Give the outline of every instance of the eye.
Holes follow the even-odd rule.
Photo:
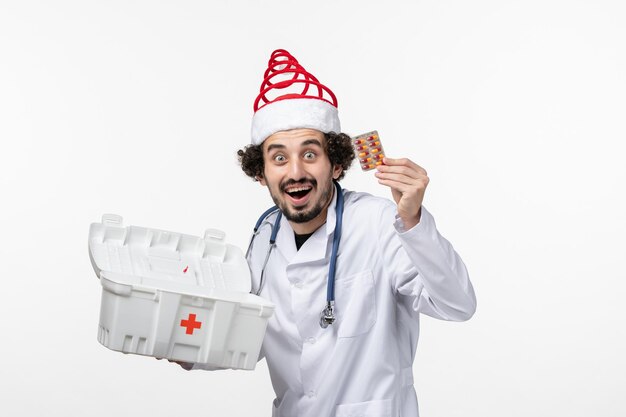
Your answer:
[[[303,157],[307,160],[311,160],[315,159],[316,155],[315,153],[311,151],[308,151],[304,153]]]
[[[273,157],[273,159],[274,161],[280,163],[285,162],[286,160],[285,156],[281,154],[278,154]]]

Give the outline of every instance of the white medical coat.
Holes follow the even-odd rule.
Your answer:
[[[275,313],[269,320],[261,352],[266,359],[275,393],[272,416],[289,417],[418,417],[417,397],[414,389],[412,368],[419,334],[419,313],[446,320],[461,321],[469,319],[475,311],[476,300],[465,266],[448,241],[439,234],[430,213],[422,206],[420,224],[406,231],[393,202],[366,194],[344,190],[344,209],[342,235],[338,252],[335,288],[335,323],[324,330],[319,325],[320,314],[326,303],[328,268],[335,225],[335,195],[328,210],[327,221],[297,251],[293,231],[283,215],[276,243],[264,271],[264,283],[260,295],[276,304]],[[272,214],[262,225],[254,241],[249,258],[254,290],[258,288],[262,265],[267,254],[271,227],[277,216]]]

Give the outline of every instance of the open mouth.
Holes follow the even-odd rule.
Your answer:
[[[294,204],[299,205],[306,203],[307,197],[312,190],[312,186],[308,185],[304,185],[306,186],[290,187],[286,189],[285,188],[285,192],[290,198]]]

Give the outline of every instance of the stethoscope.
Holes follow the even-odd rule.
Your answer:
[[[337,253],[341,236],[343,211],[344,207],[344,199],[342,189],[338,183],[334,181],[337,194],[336,209],[336,222],[334,231],[327,283],[327,298],[326,305],[320,315],[320,326],[324,329],[335,322],[334,307],[334,289]],[[269,242],[270,244],[262,266],[259,287],[255,295],[259,295],[263,287],[264,281],[264,273],[271,253],[275,245],[277,234],[280,228],[280,222],[282,217],[282,213],[277,206],[273,206],[262,214],[256,223],[254,229],[246,254],[247,259],[254,240],[258,234],[258,230],[266,218],[272,214],[278,212],[277,216],[272,228]]]

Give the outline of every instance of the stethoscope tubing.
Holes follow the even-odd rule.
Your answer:
[[[329,269],[329,273],[327,281],[327,303],[334,303],[334,290],[336,267],[337,256],[339,245],[341,239],[344,198],[340,185],[336,182],[335,183],[337,193],[336,212],[336,222],[333,239]]]
[[[327,289],[326,306],[321,315],[320,322],[321,327],[325,328],[335,320],[334,311],[334,289],[336,269],[336,265],[338,250],[341,238],[342,224],[344,204],[344,198],[342,189],[338,182],[334,181],[337,194],[336,209],[336,220],[333,238],[327,283]],[[277,212],[277,216],[272,226],[268,249],[261,270],[259,285],[256,295],[259,295],[263,287],[264,281],[264,273],[272,251],[276,244],[276,238],[279,230],[282,213],[277,206],[273,206],[265,211],[259,218],[254,227],[253,233],[246,254],[246,258],[248,258],[253,243],[259,229],[267,217]]]

